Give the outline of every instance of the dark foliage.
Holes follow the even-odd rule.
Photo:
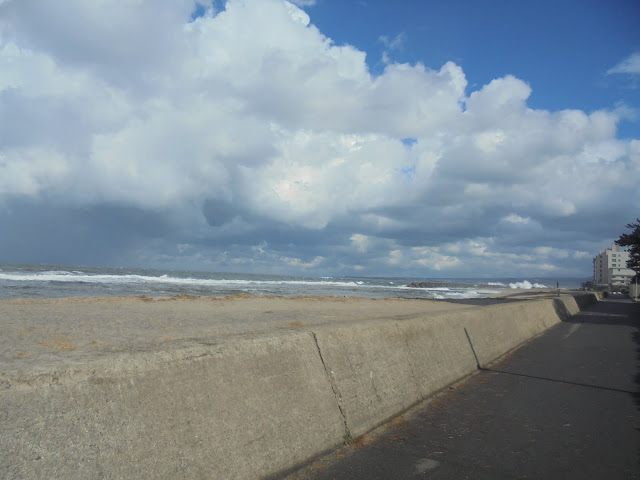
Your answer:
[[[627,267],[634,270],[638,274],[640,274],[640,218],[638,218],[635,223],[630,223],[625,226],[631,230],[631,232],[620,235],[619,239],[614,242],[620,246],[627,247],[630,257],[627,263]]]

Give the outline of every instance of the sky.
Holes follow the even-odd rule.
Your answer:
[[[402,1],[346,0],[96,0],[0,0],[0,262],[186,269],[226,272],[333,276],[492,277],[591,277],[593,256],[610,245],[640,213],[640,4],[635,0],[544,0],[516,2],[509,0]]]

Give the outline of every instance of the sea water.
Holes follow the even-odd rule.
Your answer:
[[[554,288],[559,283],[561,288],[578,288],[584,279],[516,278],[477,279],[472,278],[440,279],[436,278],[364,277],[321,277],[223,273],[186,271],[90,267],[75,267],[52,265],[18,265],[0,264],[0,298],[41,298],[107,296],[142,296],[157,297],[184,294],[199,296],[223,296],[236,294],[290,296],[310,295],[315,296],[348,296],[374,298],[454,299],[482,298],[497,293],[502,289],[509,288],[517,289]],[[422,288],[410,287],[411,282],[426,281],[429,286]]]

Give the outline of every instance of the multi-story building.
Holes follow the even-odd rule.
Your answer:
[[[628,286],[630,281],[635,275],[634,271],[626,267],[630,253],[615,245],[599,253],[593,260],[593,282],[597,285],[608,285],[610,289],[617,290]]]

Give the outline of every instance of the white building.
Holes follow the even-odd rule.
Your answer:
[[[599,253],[593,260],[593,282],[597,285],[607,285],[612,289],[616,289],[628,286],[631,278],[635,277],[635,273],[632,269],[625,268],[629,259],[629,253],[615,244],[611,249],[607,249]]]

